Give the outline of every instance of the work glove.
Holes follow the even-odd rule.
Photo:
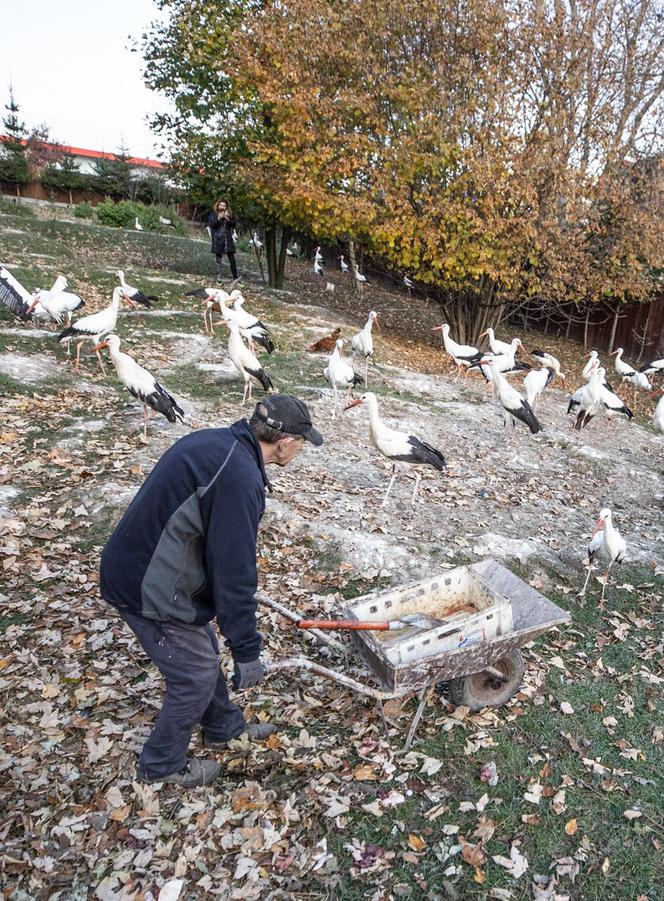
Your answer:
[[[254,686],[260,683],[263,679],[266,673],[266,669],[260,657],[252,661],[244,662],[234,661],[234,672],[231,680],[233,687],[237,690],[243,690]]]

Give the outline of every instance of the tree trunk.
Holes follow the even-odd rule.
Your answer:
[[[617,329],[618,322],[620,317],[619,307],[616,307],[613,319],[610,336],[608,350],[606,351],[610,354],[613,350]]]
[[[268,282],[269,286],[274,288],[276,286],[277,270],[277,256],[276,252],[277,230],[276,225],[272,225],[265,228],[265,239],[266,259],[268,275]]]
[[[282,227],[281,232],[281,242],[277,258],[277,264],[275,282],[274,287],[279,290],[283,288],[285,268],[287,259],[286,253],[292,232],[290,228],[286,227]]]
[[[348,249],[351,274],[351,283],[354,293],[360,293],[360,289],[359,284],[356,278],[357,266],[354,242],[352,238],[348,238]]]

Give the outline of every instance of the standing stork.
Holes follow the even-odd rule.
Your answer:
[[[641,367],[639,371],[647,376],[652,376],[661,374],[664,375],[664,357],[650,362]]]
[[[589,361],[585,364],[581,374],[586,383],[590,378],[591,374],[601,365],[597,351],[593,350],[587,355]]]
[[[450,338],[450,328],[449,324],[445,323],[441,325],[434,327],[433,331],[442,331],[443,344],[446,352],[453,360],[457,367],[457,374],[455,380],[457,382],[461,370],[476,364],[482,359],[483,355],[476,347],[459,344]]]
[[[356,374],[352,365],[342,357],[343,339],[336,338],[334,349],[329,359],[328,364],[323,373],[326,379],[333,389],[334,395],[334,403],[332,419],[336,418],[338,398],[338,390],[347,390],[347,401],[349,400],[354,386],[362,383],[362,377]]]
[[[616,371],[622,378],[622,382],[628,381],[632,385],[633,393],[633,404],[636,400],[636,394],[637,388],[648,391],[652,390],[652,385],[644,372],[638,371],[622,360],[623,348],[619,348],[611,353],[615,356],[615,367]]]
[[[487,336],[489,340],[489,345],[492,353],[496,355],[505,354],[509,354],[513,352],[513,342],[509,343],[496,339],[494,329],[490,327],[480,334],[479,338]],[[519,343],[516,347],[522,346],[520,340]]]
[[[136,287],[126,283],[123,270],[118,270],[116,274],[119,280],[125,296],[129,303],[136,308],[139,321],[140,321],[140,313],[137,308],[139,304],[150,309],[154,302],[159,300],[158,296],[152,295],[147,295],[142,291]]]
[[[54,323],[58,325],[62,324],[63,316],[66,320],[66,325],[70,327],[72,320],[72,313],[86,305],[79,295],[66,291],[67,280],[64,276],[59,275],[51,289],[47,291],[39,289],[35,291],[33,301],[27,313],[31,313],[39,303]]]
[[[186,292],[185,296],[199,298],[202,302],[201,308],[204,321],[204,329],[206,333],[213,334],[214,330],[212,314],[218,312],[223,315],[221,304],[222,300],[227,302],[230,298],[230,294],[220,288],[209,287],[196,289]],[[208,327],[208,316],[209,318],[209,330]]]
[[[343,254],[341,254],[340,257],[340,268],[343,274],[344,273],[348,273],[350,270],[350,268],[346,262]]]
[[[116,287],[113,291],[111,304],[101,311],[81,318],[61,332],[56,338],[57,342],[77,340],[77,347],[75,367],[76,372],[79,372],[81,347],[85,340],[93,340],[96,346],[102,338],[115,330],[121,300],[124,299],[129,302],[124,290],[120,287]],[[100,353],[97,349],[96,353],[103,374],[106,374]]]
[[[605,593],[609,578],[610,570],[615,562],[622,563],[626,553],[626,543],[612,522],[612,513],[610,509],[604,507],[600,512],[591,540],[587,548],[588,562],[588,571],[584,585],[580,595],[584,596],[596,557],[603,560],[607,563],[607,568],[603,578],[603,586],[599,606],[600,610],[605,608]]]
[[[142,402],[144,413],[144,421],[143,436],[147,440],[148,405],[154,412],[163,414],[169,422],[174,423],[178,420],[183,421],[184,412],[173,397],[154,377],[150,372],[141,366],[128,354],[120,351],[120,338],[114,334],[110,334],[93,348],[98,352],[104,348],[108,348],[111,359],[115,367],[118,378],[130,394]]]
[[[514,387],[509,384],[497,365],[494,358],[484,357],[481,361],[481,365],[485,365],[490,369],[494,386],[494,392],[502,407],[505,428],[511,422],[513,431],[518,420],[529,428],[532,434],[540,432],[542,428],[529,403]]]
[[[233,320],[224,320],[224,324],[229,328],[228,353],[233,363],[244,379],[244,387],[242,404],[246,403],[247,397],[251,402],[252,390],[252,377],[259,382],[266,393],[274,389],[274,385],[256,357],[243,342],[237,322]]]
[[[353,354],[364,358],[364,376],[365,388],[368,387],[368,359],[373,355],[374,349],[372,331],[373,325],[375,324],[378,332],[380,332],[379,318],[379,314],[372,310],[369,314],[368,318],[363,328],[352,338],[351,343]]]
[[[427,464],[438,471],[444,471],[446,464],[445,458],[440,451],[413,435],[397,431],[385,425],[379,417],[377,397],[373,392],[366,392],[359,398],[350,403],[345,410],[365,403],[368,410],[370,438],[373,445],[384,457],[392,463],[392,475],[386,492],[380,507],[386,506],[390,491],[396,479],[400,468],[407,469]],[[414,507],[417,490],[422,475],[415,470],[415,484],[411,500],[411,507]]]
[[[249,342],[249,347],[253,350],[252,343],[256,342],[265,348],[270,355],[276,349],[271,337],[268,328],[254,315],[244,309],[245,298],[239,290],[235,289],[231,292],[229,300],[234,302],[234,310],[230,311],[226,307],[226,312],[237,321],[241,333]]]
[[[578,407],[577,418],[573,428],[580,431],[588,425],[592,418],[601,412],[606,412],[607,416],[618,413],[626,415],[629,420],[633,417],[632,412],[616,394],[608,388],[605,379],[605,371],[604,367],[598,367],[591,374],[588,382],[576,391],[569,401],[567,415]]]

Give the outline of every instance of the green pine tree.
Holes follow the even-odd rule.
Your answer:
[[[9,102],[4,106],[7,112],[2,121],[4,127],[5,139],[2,144],[2,154],[0,158],[0,180],[15,185],[16,193],[20,198],[20,185],[29,182],[29,169],[24,142],[27,134],[25,125],[19,118],[19,112],[20,108],[15,99],[11,85],[9,91]]]

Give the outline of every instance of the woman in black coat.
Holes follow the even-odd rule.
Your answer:
[[[208,216],[208,225],[211,235],[211,252],[216,256],[216,273],[218,282],[222,280],[222,257],[224,253],[228,256],[231,271],[233,279],[237,279],[238,275],[235,259],[235,247],[233,239],[233,233],[236,223],[231,210],[224,199],[218,199]]]

